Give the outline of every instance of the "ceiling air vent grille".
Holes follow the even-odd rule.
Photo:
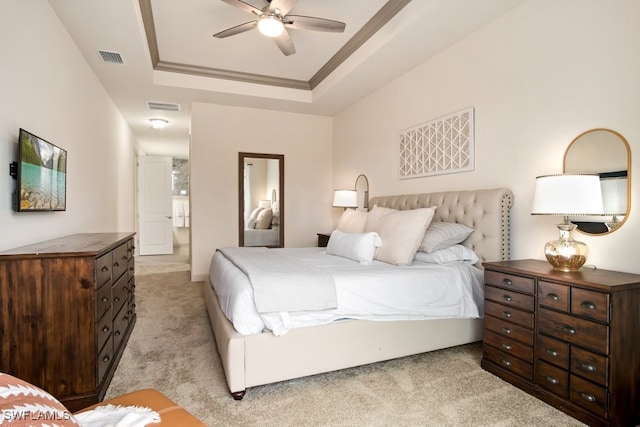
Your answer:
[[[103,61],[109,63],[124,64],[124,61],[122,57],[119,53],[99,50],[100,51],[98,51]]]
[[[174,111],[179,112],[180,110],[180,104],[163,102],[150,101],[146,101],[147,106],[149,110],[166,111]]]

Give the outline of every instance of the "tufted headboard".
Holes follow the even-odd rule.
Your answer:
[[[482,261],[495,261],[508,260],[510,256],[510,221],[509,212],[513,202],[513,193],[509,190],[504,188],[467,191],[453,191],[406,195],[373,197],[368,205],[404,210],[436,206],[436,211],[432,221],[437,221],[461,223],[476,230],[462,243],[474,250],[479,256]]]

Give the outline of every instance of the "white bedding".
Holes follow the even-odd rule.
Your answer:
[[[258,314],[254,304],[252,287],[246,275],[236,267],[219,252],[215,252],[210,269],[210,280],[219,299],[222,310],[238,332],[244,335],[257,334],[268,328],[276,335],[281,335],[294,328],[330,323],[339,319],[404,320],[458,317],[477,318],[482,316],[483,306],[482,270],[463,261],[444,264],[415,262],[410,266],[395,266],[377,261],[367,266],[345,258],[326,254],[325,248],[281,248],[269,250],[282,251],[288,256],[302,259],[330,273],[334,279],[339,306],[335,309],[310,312],[289,312]]]

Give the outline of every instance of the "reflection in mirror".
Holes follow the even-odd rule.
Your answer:
[[[360,174],[357,178],[355,184],[355,189],[357,193],[357,206],[356,210],[361,211],[368,211],[369,191],[369,183],[368,179],[365,174]]]
[[[240,152],[239,160],[239,246],[253,246],[284,247],[284,155]]]
[[[600,175],[605,211],[605,216],[581,217],[570,218],[579,230],[587,234],[602,234],[612,232],[620,228],[627,218],[631,202],[631,156],[629,144],[621,134],[609,129],[593,129],[583,133],[574,139],[565,152],[564,163],[564,173],[596,173]]]

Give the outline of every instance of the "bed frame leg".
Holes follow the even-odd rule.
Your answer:
[[[242,400],[246,392],[246,388],[245,390],[235,392],[231,392],[233,399],[237,401]]]

